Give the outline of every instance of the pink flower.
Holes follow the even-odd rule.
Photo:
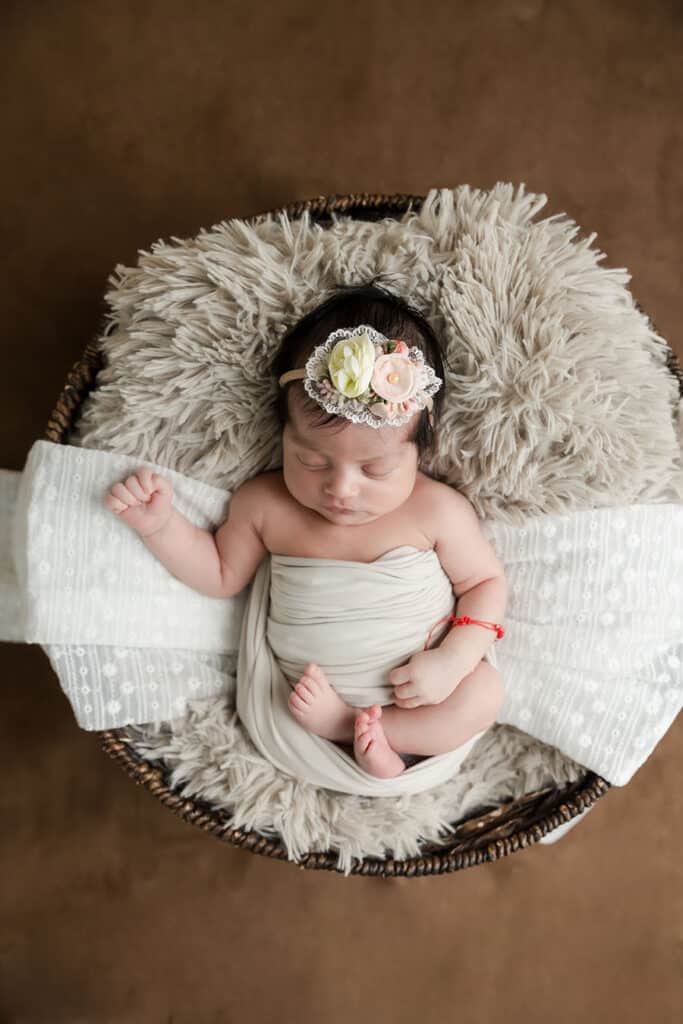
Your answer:
[[[403,341],[394,339],[396,347],[393,354],[402,355],[407,355],[408,351],[408,345]]]
[[[416,365],[403,355],[389,354],[376,359],[370,384],[377,395],[391,403],[400,403],[412,397],[416,389],[417,381]]]

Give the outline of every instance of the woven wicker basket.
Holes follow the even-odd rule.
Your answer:
[[[426,846],[421,856],[404,859],[366,858],[351,869],[351,874],[412,877],[452,872],[475,865],[496,860],[536,843],[546,835],[591,807],[611,787],[609,782],[587,769],[579,780],[562,787],[548,787],[532,792],[459,823],[447,844]],[[282,843],[257,833],[231,828],[229,815],[204,801],[181,796],[167,785],[167,773],[156,764],[146,761],[133,747],[125,728],[98,733],[103,748],[132,778],[183,819],[227,842],[265,856],[288,860],[287,853]],[[247,223],[256,224],[268,216],[284,212],[291,218],[299,218],[307,209],[312,220],[322,225],[330,224],[332,212],[360,220],[400,217],[409,209],[420,210],[424,196],[363,194],[322,196],[288,205],[250,218]],[[70,432],[77,420],[82,403],[94,386],[97,373],[103,367],[103,355],[97,338],[87,345],[81,357],[71,370],[47,425],[43,439],[58,443],[68,443]],[[310,852],[299,864],[300,869],[339,870],[335,852]],[[667,367],[677,378],[683,396],[683,374],[673,351],[669,349]]]

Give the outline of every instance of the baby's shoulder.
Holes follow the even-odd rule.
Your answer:
[[[413,494],[415,501],[415,509],[433,541],[436,541],[445,528],[465,522],[470,523],[477,515],[469,499],[454,487],[419,472]]]
[[[267,499],[271,500],[284,499],[288,492],[285,486],[283,474],[281,468],[262,472],[244,481],[240,486],[239,490],[249,495],[252,499],[257,500]]]
[[[253,478],[249,482],[254,484],[255,488],[263,494],[274,499],[285,499],[289,494],[284,482],[283,472],[281,468],[277,468],[269,471],[265,471]]]
[[[282,479],[282,470],[264,472],[247,479],[235,489],[230,502],[233,517],[238,512],[248,518],[257,529],[261,532],[266,512],[279,502],[284,483],[278,481],[278,473]]]
[[[282,468],[263,472],[243,483],[240,489],[246,493],[250,501],[259,511],[259,519],[263,525],[267,527],[267,520],[277,519],[286,514],[291,515],[297,506],[285,484]]]
[[[447,484],[418,471],[416,479],[416,486],[414,492],[417,500],[432,506],[436,505],[442,507],[451,508],[458,507],[463,508],[467,506],[472,508],[471,504],[464,494],[451,485]]]

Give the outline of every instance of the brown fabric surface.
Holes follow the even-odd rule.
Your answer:
[[[431,187],[519,182],[550,197],[541,217],[566,210],[608,255],[602,266],[628,266],[634,295],[683,360],[679,282],[683,244],[683,136],[680,119],[683,25],[680,5],[669,1],[546,2],[317,4],[300,1],[270,8],[229,2],[118,4],[67,1],[59,4],[5,3],[0,17],[3,217],[2,466],[20,471],[32,442],[40,437],[67,372],[99,325],[107,276],[118,262],[130,265],[159,238],[186,237],[229,216],[247,216],[297,198],[355,191],[424,193]],[[3,760],[0,925],[0,1021],[7,1022],[177,1024],[284,1020],[307,1022],[522,1021],[674,1022],[683,1012],[680,981],[681,887],[680,718],[627,788],[614,788],[561,840],[447,876],[387,881],[308,871],[234,848],[186,824],[134,784],[100,750],[96,737],[79,730],[43,651],[34,645],[0,646]]]

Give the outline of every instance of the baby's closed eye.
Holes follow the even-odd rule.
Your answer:
[[[394,471],[395,467],[386,468],[378,467],[363,466],[362,470],[365,475],[374,478],[381,478],[389,476]],[[307,469],[314,471],[328,469],[327,463],[318,463],[306,461],[297,456],[299,463]]]

